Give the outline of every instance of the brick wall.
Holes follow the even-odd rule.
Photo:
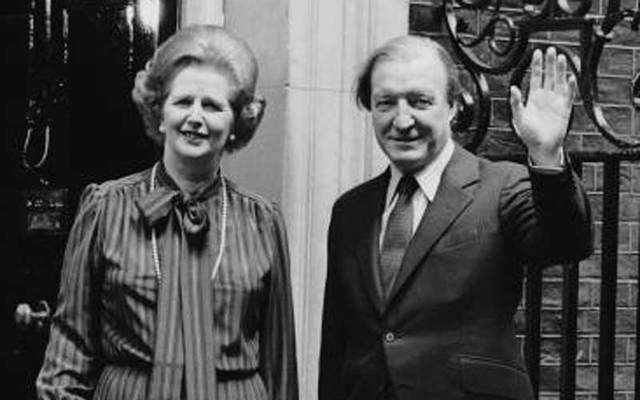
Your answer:
[[[630,400],[634,397],[634,386],[636,339],[636,308],[638,292],[638,255],[640,208],[640,164],[623,163],[620,172],[620,195],[615,367],[615,399]],[[602,163],[584,163],[583,168],[583,183],[591,199],[595,228],[595,255],[580,264],[579,273],[577,362],[576,377],[576,399],[593,400],[597,399],[601,244],[603,173]],[[630,79],[640,71],[640,33],[631,31],[628,23],[622,23],[614,29],[615,35],[601,59],[599,71],[599,96],[606,117],[617,133],[627,135],[640,135],[640,111],[633,108],[629,100]],[[559,391],[562,311],[562,267],[553,267],[544,271],[541,328],[540,399],[557,399]],[[507,94],[508,75],[498,76],[487,76],[490,87],[493,108],[489,133],[479,149],[480,154],[510,154],[522,151],[522,146],[508,125]],[[439,0],[413,0],[410,9],[410,28],[413,33],[427,34],[450,49],[448,36],[442,22]],[[587,116],[578,97],[574,111],[574,122],[565,146],[571,151],[616,151],[615,147],[602,138]],[[578,50],[578,34],[574,32],[541,33],[533,35],[532,44],[552,43]],[[487,17],[480,12],[463,12],[469,34],[478,33]],[[602,16],[607,4],[605,0],[592,2],[590,16]],[[516,318],[520,333],[524,333],[524,313],[521,309]],[[637,8],[638,0],[625,0],[621,8]],[[475,53],[483,60],[490,59],[487,50],[480,50]],[[517,4],[513,0],[502,4]],[[513,9],[512,15],[518,15],[517,9]]]

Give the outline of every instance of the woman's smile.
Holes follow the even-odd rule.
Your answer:
[[[188,130],[184,130],[180,132],[189,142],[199,143],[204,140],[208,140],[208,135],[204,132]]]

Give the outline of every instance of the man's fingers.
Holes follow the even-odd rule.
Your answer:
[[[552,47],[547,48],[545,58],[544,83],[544,89],[549,90],[553,90],[554,88],[556,76],[556,66],[557,60],[556,51],[555,47],[551,46]]]
[[[530,91],[542,88],[542,53],[540,49],[536,49],[534,52],[532,57],[531,68]]]
[[[520,135],[517,128],[519,126],[522,119],[523,109],[524,107],[522,101],[522,94],[520,90],[517,86],[510,86],[510,96],[509,100],[512,113],[513,123],[514,121],[514,127],[516,127],[516,134]]]
[[[576,78],[573,74],[569,77],[568,82],[568,87],[567,106],[570,113],[571,111],[575,95],[577,91],[577,83]]]
[[[567,60],[565,54],[559,54],[557,58],[556,75],[556,80],[555,82],[556,88],[565,88],[567,84]]]

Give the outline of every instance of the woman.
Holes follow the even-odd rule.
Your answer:
[[[115,181],[86,187],[65,253],[58,308],[52,320],[51,336],[37,384],[40,399],[262,399],[285,400],[297,399],[297,385],[292,304],[291,300],[287,244],[282,217],[275,205],[256,195],[241,190],[219,170],[222,153],[237,150],[248,143],[261,119],[265,102],[254,95],[258,72],[255,57],[245,43],[219,27],[194,25],[178,32],[159,48],[150,63],[137,76],[133,96],[146,122],[148,134],[164,147],[162,159],[150,169]]]

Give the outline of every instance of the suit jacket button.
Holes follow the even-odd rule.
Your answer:
[[[384,341],[388,343],[395,341],[395,336],[393,332],[388,332],[384,334]]]

